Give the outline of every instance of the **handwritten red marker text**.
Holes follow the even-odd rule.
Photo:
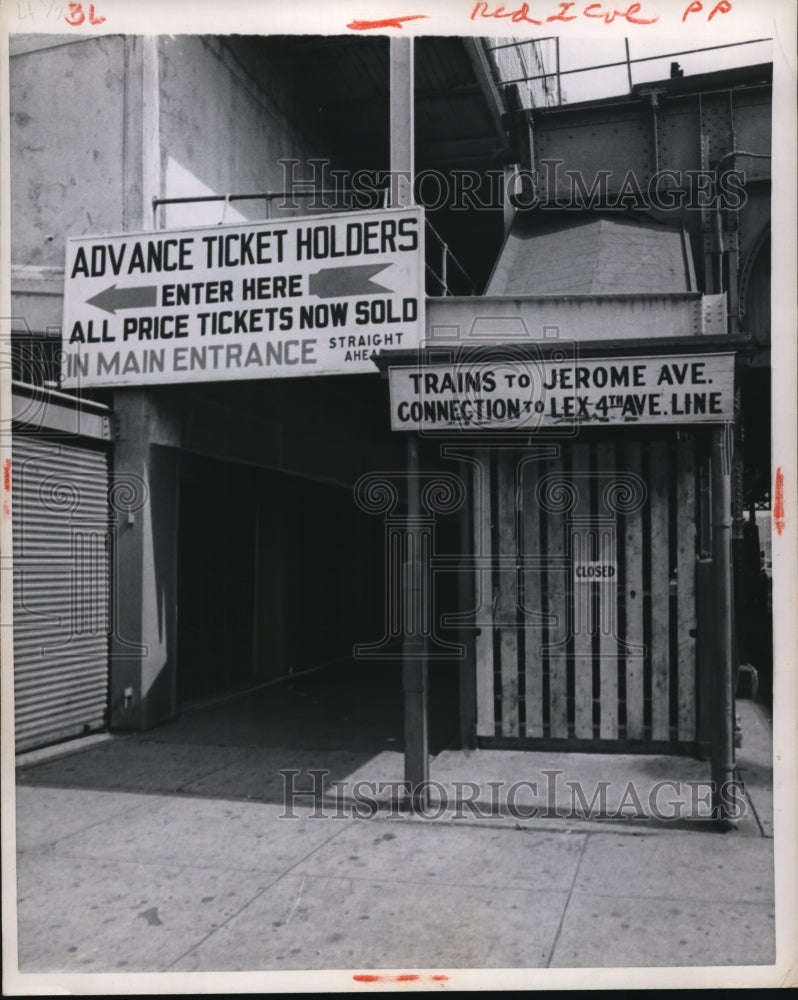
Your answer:
[[[426,19],[428,15],[410,15],[373,21],[361,20],[354,20],[346,26],[352,30],[369,30],[392,27],[398,29],[402,29],[404,22],[421,19]]]
[[[66,23],[75,27],[83,25],[87,18],[86,14],[81,3],[69,2],[69,13],[65,17]],[[96,14],[94,4],[89,4],[88,9],[88,23],[92,25],[98,25],[104,23],[106,17]]]
[[[784,476],[781,466],[776,469],[774,508],[773,507],[774,526],[778,534],[781,535],[786,525],[784,501]]]
[[[3,465],[3,496],[2,509],[4,518],[10,517],[11,511],[11,458],[5,458]]]
[[[593,19],[603,19],[605,23],[611,23],[617,18],[625,20],[632,24],[652,24],[659,20],[658,16],[645,18],[637,16],[642,9],[642,4],[634,2],[625,11],[611,10],[605,11],[600,3],[591,3],[576,13],[569,13],[577,5],[573,2],[560,2],[558,11],[542,19],[532,17],[529,3],[523,3],[516,9],[507,11],[502,5],[491,10],[491,5],[483,0],[478,0],[471,13],[471,21],[481,18],[508,19],[514,23],[524,23],[538,26],[554,22],[569,22],[577,19],[579,15]]]
[[[571,22],[581,17],[610,24],[617,20],[636,25],[649,25],[659,22],[659,16],[651,11],[644,11],[642,2],[630,3],[623,11],[613,7],[605,9],[601,3],[596,2],[590,3],[583,7],[575,2],[560,1],[556,11],[544,17],[541,9],[539,18],[532,15],[532,4],[525,2],[514,8],[509,10],[503,6],[494,6],[486,0],[477,0],[471,12],[470,19],[505,19],[515,24],[528,24],[540,26],[554,22]],[[707,21],[711,21],[717,14],[728,14],[732,9],[731,0],[719,0],[715,4],[707,6]],[[705,11],[705,7],[701,0],[692,0],[685,8],[681,19],[683,23],[689,16]]]
[[[441,982],[447,981],[449,977],[443,974],[425,975],[405,973],[405,974],[390,975],[382,974],[357,974],[352,977],[354,981],[363,983],[390,982],[399,983],[419,981]]]

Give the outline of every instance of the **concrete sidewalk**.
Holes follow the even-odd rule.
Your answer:
[[[17,775],[17,812],[19,965],[22,972],[143,972],[347,969],[551,968],[766,965],[775,962],[771,763],[768,719],[757,704],[739,703],[745,740],[737,760],[746,788],[738,829],[723,835],[704,821],[709,764],[673,757],[442,751],[431,762],[433,819],[392,808],[390,791],[375,794],[372,809],[355,785],[400,780],[402,757],[396,750],[311,750],[219,742],[191,742],[190,719],[175,730],[98,741],[77,752],[24,759]],[[296,795],[286,810],[285,781],[301,794]],[[284,778],[280,768],[300,772]]]

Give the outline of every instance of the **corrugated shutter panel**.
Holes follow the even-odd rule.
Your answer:
[[[102,450],[45,440],[41,435],[16,434],[12,448],[13,468],[14,650],[16,741],[17,752],[104,727],[106,718],[108,667],[109,577],[108,532],[108,458]]]

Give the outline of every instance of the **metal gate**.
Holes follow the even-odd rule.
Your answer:
[[[108,459],[104,450],[47,440],[39,434],[16,433],[13,442],[13,467],[14,684],[17,752],[104,727],[106,718],[108,671],[109,570],[108,539]]]
[[[481,745],[611,749],[693,748],[696,740],[696,544],[697,482],[695,435],[680,430],[645,440],[620,439],[480,451],[475,479],[475,542],[480,566],[476,586],[481,628],[476,637],[477,732]]]

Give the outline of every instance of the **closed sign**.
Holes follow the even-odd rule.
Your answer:
[[[617,567],[615,562],[603,561],[590,561],[575,563],[574,572],[576,582],[586,583],[607,581],[611,581],[615,579],[617,571]]]

